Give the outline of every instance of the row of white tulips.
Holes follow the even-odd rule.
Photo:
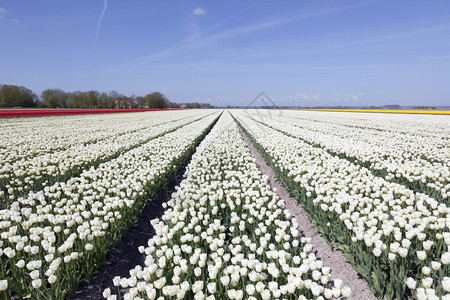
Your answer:
[[[132,130],[124,134],[123,133],[90,143],[75,143],[63,150],[50,152],[27,159],[22,159],[11,163],[3,162],[0,166],[0,202],[10,203],[15,198],[19,196],[25,196],[29,192],[52,184],[58,181],[64,181],[71,177],[79,175],[83,170],[101,162],[111,159],[160,135],[194,121],[205,116],[210,111],[193,114],[189,117],[180,119],[178,111],[166,112],[167,118],[163,119],[164,115],[160,115],[156,120],[148,123],[157,123],[152,126],[147,126],[138,130]],[[134,128],[133,123],[133,119],[129,118],[127,123],[123,123],[122,127],[126,128],[129,127]],[[146,113],[147,117],[152,117],[152,113]],[[36,139],[39,140],[39,136],[34,135]],[[139,117],[141,113],[136,114]],[[9,150],[13,152],[14,148]]]
[[[136,113],[113,114],[58,116],[38,117],[16,118],[0,118],[0,125],[2,129],[0,132],[0,161],[3,163],[10,163],[22,159],[27,160],[31,157],[65,149],[77,144],[85,144],[127,133],[181,118],[195,115],[196,113],[192,111],[185,110],[183,111],[163,111]]]
[[[347,115],[340,115],[338,120],[334,119],[328,120],[329,114],[327,114],[327,120],[321,119],[298,118],[303,115],[297,111],[287,111],[279,116],[286,121],[295,120],[294,125],[299,125],[306,129],[316,131],[324,134],[328,134],[348,138],[352,140],[361,141],[373,146],[380,145],[384,145],[393,155],[397,155],[396,150],[401,152],[405,155],[399,159],[408,158],[409,155],[422,157],[433,162],[447,162],[450,158],[450,154],[444,150],[450,146],[450,139],[447,138],[449,122],[447,116],[414,116],[366,114],[359,114],[357,119],[352,118]]]
[[[443,115],[420,115],[355,113],[348,114],[347,112],[328,113],[309,111],[305,111],[301,112],[293,110],[285,110],[280,113],[271,115],[276,115],[294,118],[305,121],[305,125],[309,124],[314,127],[314,125],[322,126],[324,123],[330,125],[338,130],[343,127],[353,130],[358,128],[363,129],[367,132],[367,141],[370,141],[372,136],[382,133],[383,135],[391,133],[395,135],[395,140],[391,140],[392,145],[401,147],[405,143],[413,145],[414,140],[430,139],[433,142],[428,144],[424,143],[427,150],[437,155],[443,155],[443,159],[439,158],[439,160],[444,160],[448,155],[443,151],[435,148],[445,144],[448,146],[448,141],[442,139],[448,131],[448,117]],[[420,148],[415,149],[411,149],[411,151],[424,151]]]
[[[325,299],[347,297],[351,292],[349,288],[343,286],[342,280],[336,279],[332,283],[329,268],[316,258],[310,240],[300,236],[296,220],[292,218],[284,203],[271,189],[267,182],[267,178],[260,173],[230,114],[226,112],[197,149],[176,192],[172,194],[171,200],[164,204],[165,211],[162,217],[151,221],[156,233],[145,246],[138,247],[145,257],[145,265],[130,269],[130,277],[115,277],[113,283],[123,294],[123,299],[310,299]],[[107,288],[102,295],[109,300],[117,299],[116,291]]]
[[[103,260],[106,253],[120,238],[135,220],[145,204],[165,185],[169,177],[186,159],[193,151],[197,143],[213,124],[220,113],[211,115],[148,142],[96,167],[82,172],[80,176],[72,178],[65,182],[58,182],[39,191],[29,193],[28,197],[21,197],[11,204],[9,209],[0,210],[0,297],[7,298],[15,293],[22,298],[30,297],[34,299],[61,299],[73,292],[80,280],[87,279]]]
[[[409,293],[420,299],[435,299],[439,296],[450,299],[449,271],[450,255],[450,208],[424,194],[414,192],[400,185],[375,176],[368,170],[350,162],[332,155],[322,149],[304,142],[300,139],[291,137],[258,122],[237,111],[233,111],[236,118],[249,133],[288,189],[305,207],[326,237],[337,242],[348,255],[357,270],[362,274],[379,297],[400,298]]]
[[[438,200],[448,203],[450,191],[450,141],[447,137],[448,132],[443,131],[438,135],[434,137],[397,133],[394,128],[390,131],[370,130],[352,127],[348,127],[327,122],[309,122],[303,118],[299,121],[298,117],[302,116],[302,112],[293,112],[287,111],[280,116],[274,115],[258,114],[250,112],[249,116],[275,129],[279,130],[292,136],[301,138],[311,144],[317,145],[338,155],[343,156],[364,166],[388,180],[407,185],[417,191],[425,192]],[[385,115],[385,121],[389,122],[388,116]],[[428,116],[429,119],[437,116]],[[445,118],[440,120],[445,123]]]
[[[408,181],[416,184],[419,189],[430,190],[433,197],[447,199],[450,192],[450,159],[448,131],[449,121],[447,116],[423,116],[418,120],[414,117],[415,125],[411,124],[411,120],[400,128],[391,124],[392,117],[385,115],[385,118],[378,121],[392,125],[390,130],[369,130],[351,127],[321,124],[311,124],[313,130],[318,132],[317,143],[340,154],[353,157],[375,170],[379,170],[389,180],[402,178],[404,183]],[[425,130],[418,130],[419,128],[434,129],[433,135],[427,133],[419,134]],[[404,127],[416,130],[412,132],[403,132]]]

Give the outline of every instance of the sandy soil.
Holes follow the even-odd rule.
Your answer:
[[[299,230],[303,236],[311,238],[316,256],[324,262],[324,265],[331,268],[331,275],[333,279],[338,278],[343,280],[343,285],[351,287],[352,293],[349,299],[361,300],[362,299],[368,300],[377,299],[371,291],[367,284],[353,268],[347,259],[343,254],[341,250],[334,246],[330,246],[322,236],[315,228],[307,216],[304,210],[297,201],[288,193],[277,179],[273,170],[266,163],[264,159],[242,130],[240,129],[243,138],[249,147],[251,154],[255,157],[258,169],[264,174],[268,176],[268,181],[270,186],[277,189],[276,194],[285,201],[287,208],[293,216],[297,219],[299,226]]]

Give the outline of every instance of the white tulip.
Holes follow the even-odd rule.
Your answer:
[[[443,288],[446,292],[450,292],[450,277],[444,277],[442,281],[442,286]]]
[[[427,275],[429,275],[431,271],[431,269],[429,267],[425,266],[422,268],[422,274]]]
[[[225,275],[226,276],[222,276],[220,279],[221,283],[223,284],[221,285],[227,286],[228,286],[228,285],[230,281],[230,280],[229,276]]]
[[[105,299],[106,297],[106,299],[111,296],[111,292],[110,288],[108,288],[104,290],[102,294]]]
[[[422,285],[426,288],[430,288],[433,283],[433,279],[429,277],[425,277],[427,278],[423,278],[422,281]]]
[[[424,251],[417,251],[417,255],[418,259],[422,261],[426,259],[426,252]]]
[[[342,287],[342,283],[343,284],[342,280],[338,279],[335,279],[334,282],[334,286],[339,289],[343,288]]]
[[[51,274],[48,278],[48,282],[51,284],[54,284],[56,282],[57,278],[56,276],[52,274],[52,276]]]
[[[32,279],[32,284],[33,288],[38,289],[40,288],[42,284],[42,280],[40,279],[34,279],[33,281]]]
[[[210,282],[212,283],[208,283],[207,286],[208,291],[210,294],[214,294],[216,291],[216,283],[214,282]]]
[[[346,286],[347,287],[343,287],[342,290],[342,295],[343,297],[348,298],[351,294],[351,290],[350,288]]]
[[[0,291],[5,291],[8,287],[8,281],[6,280],[0,280]]]

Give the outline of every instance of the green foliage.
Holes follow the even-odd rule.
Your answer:
[[[37,105],[38,97],[30,90],[22,86],[8,85],[2,85],[0,89],[0,107],[34,107]]]
[[[192,103],[185,103],[181,105],[181,107],[186,108],[200,109],[201,108],[212,108],[212,105],[208,103],[202,103],[194,102]]]
[[[47,89],[42,92],[41,96],[42,102],[40,101],[39,97],[30,90],[22,86],[8,85],[0,85],[0,108],[25,107],[34,107],[38,106],[52,108],[155,108],[159,109],[170,108],[179,108],[180,105],[173,103],[165,96],[159,92],[155,92],[148,94],[144,97],[134,95],[130,97],[120,94],[116,91],[106,92],[101,93],[97,91],[93,90],[85,92],[81,91],[70,92],[66,92],[60,89]],[[182,106],[184,108],[211,108],[211,104],[187,103]]]
[[[60,89],[47,89],[42,92],[41,98],[45,106],[51,108],[63,108],[67,107],[68,98],[68,94],[62,90]]]
[[[105,92],[102,92],[98,98],[98,107],[103,108],[111,108],[111,100]]]
[[[169,101],[162,93],[158,92],[154,92],[150,94],[147,94],[144,98],[145,104],[146,104],[148,108],[157,108],[161,109],[169,107],[168,106]]]

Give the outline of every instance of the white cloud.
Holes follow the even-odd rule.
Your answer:
[[[193,14],[199,16],[203,16],[207,14],[207,11],[205,9],[198,7],[199,8],[195,8],[192,13]]]
[[[356,104],[365,94],[362,92],[358,92],[360,93],[353,93],[345,94],[335,93],[334,96],[329,97],[330,102],[334,103],[345,104]]]
[[[20,20],[18,19],[14,19],[13,22],[18,23],[20,23]]]
[[[108,2],[107,0],[103,0],[104,4],[104,7],[97,22],[96,33],[94,41],[92,46],[91,51],[92,52],[96,45],[98,38],[100,30],[104,15],[105,15],[108,6]]]
[[[7,13],[6,9],[5,9],[2,7],[0,7],[0,16],[2,16]]]
[[[304,19],[336,14],[340,12],[372,4],[380,0],[369,0],[352,5],[343,6],[311,11],[307,12],[303,11],[298,11],[275,19],[267,20],[253,24],[226,30],[213,33],[223,22],[227,22],[234,17],[247,10],[246,9],[221,22],[206,33],[210,34],[197,34],[195,38],[182,41],[165,50],[142,57],[130,62],[124,63],[110,69],[111,72],[123,70],[129,71],[140,67],[144,65],[183,53],[188,49],[202,48],[220,41],[238,36],[268,29],[282,26],[286,24],[300,21]],[[192,12],[193,15],[206,15],[207,11],[202,8],[195,8]]]

